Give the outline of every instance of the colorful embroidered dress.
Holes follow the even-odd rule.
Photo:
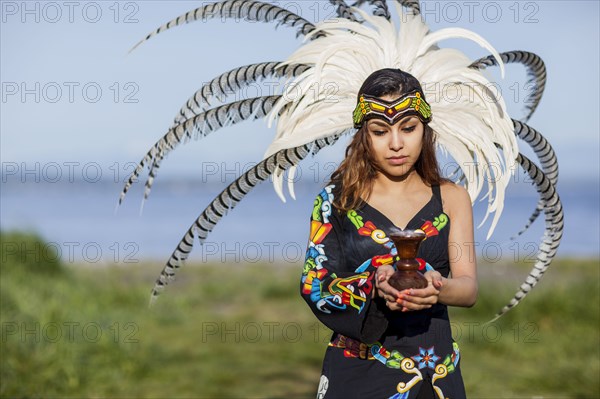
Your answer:
[[[332,205],[336,186],[331,185],[324,188],[316,198],[311,218],[310,236],[301,283],[301,293],[318,319],[335,332],[326,351],[318,394],[318,398],[417,398],[424,381],[431,386],[437,398],[465,398],[465,393],[459,366],[459,351],[451,336],[451,330],[446,306],[438,303],[429,309],[408,312],[390,311],[381,298],[372,298],[376,267],[393,264],[396,249],[388,236],[390,230],[397,228],[387,217],[368,204],[359,209],[340,214]],[[422,229],[428,235],[421,245],[418,255],[422,271],[433,268],[447,278],[449,271],[448,242],[450,220],[443,210],[439,186],[433,186],[431,199],[409,222],[406,229]],[[424,386],[424,390],[432,391],[430,386]]]

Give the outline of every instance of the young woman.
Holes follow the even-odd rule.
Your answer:
[[[466,191],[441,177],[435,154],[435,134],[428,124],[432,117],[420,84],[412,75],[397,69],[383,69],[371,74],[361,86],[353,122],[358,129],[346,151],[346,157],[332,176],[330,184],[317,196],[311,218],[310,236],[301,286],[302,295],[320,321],[334,331],[325,355],[318,398],[465,398],[465,393],[459,366],[459,349],[452,339],[447,306],[473,306],[477,296],[476,262],[473,247],[473,227],[471,201]],[[427,288],[397,291],[387,283],[394,271],[393,264],[396,250],[388,234],[395,229],[420,229],[426,233],[418,254],[428,284]]]

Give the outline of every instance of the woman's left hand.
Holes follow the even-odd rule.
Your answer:
[[[438,302],[439,294],[443,284],[443,279],[440,273],[436,271],[427,271],[424,275],[428,282],[428,286],[426,288],[418,289],[409,289],[401,291],[397,303],[402,306],[401,311],[405,312],[408,311],[420,310],[429,308]]]

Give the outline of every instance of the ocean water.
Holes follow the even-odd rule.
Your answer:
[[[122,184],[111,181],[35,182],[9,179],[3,183],[0,193],[1,217],[0,228],[4,230],[16,229],[38,232],[49,242],[48,247],[58,251],[65,262],[84,262],[93,266],[113,262],[126,264],[149,260],[166,261],[187,229],[212,199],[226,186],[226,182],[214,182],[158,180],[140,216],[142,192],[141,184],[136,184],[115,213],[115,209]],[[252,192],[216,226],[203,245],[195,244],[190,260],[228,263],[271,262],[296,265],[303,261],[308,235],[309,219],[314,197],[319,192],[324,182],[296,183],[296,185],[296,201],[288,197],[286,204],[277,197],[270,182],[264,182]],[[515,240],[510,237],[521,229],[537,204],[537,194],[532,184],[521,182],[509,186],[501,220],[491,238],[486,240],[491,219],[475,231],[475,244],[478,258],[490,262],[506,259],[526,262],[535,259],[544,226],[542,215],[527,232]],[[600,257],[600,220],[598,182],[566,181],[558,183],[565,214],[564,234],[557,256],[582,257]],[[475,204],[474,213],[476,226],[483,218],[485,206],[483,202]],[[15,248],[3,244],[5,253]]]

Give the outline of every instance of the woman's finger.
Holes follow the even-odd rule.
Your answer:
[[[392,296],[396,298],[400,295],[400,292],[393,287],[386,281],[383,281],[379,283],[379,289],[384,292],[384,293]]]
[[[418,292],[411,295],[405,293],[403,294],[401,293],[398,298],[398,301],[403,301],[414,304],[419,305],[432,305],[438,302],[438,298],[437,291],[432,292],[427,295],[422,295]]]
[[[411,289],[400,292],[400,296],[401,295],[418,298],[425,298],[434,295],[436,296],[439,295],[439,291],[434,287],[431,285],[426,288],[420,289]]]
[[[386,305],[389,309],[393,311],[397,311],[402,309],[402,307],[394,301],[386,301]]]
[[[397,305],[401,307],[401,311],[405,312],[406,311],[412,311],[421,310],[429,308],[433,305],[427,304],[416,304],[404,301],[399,301],[401,302]]]

